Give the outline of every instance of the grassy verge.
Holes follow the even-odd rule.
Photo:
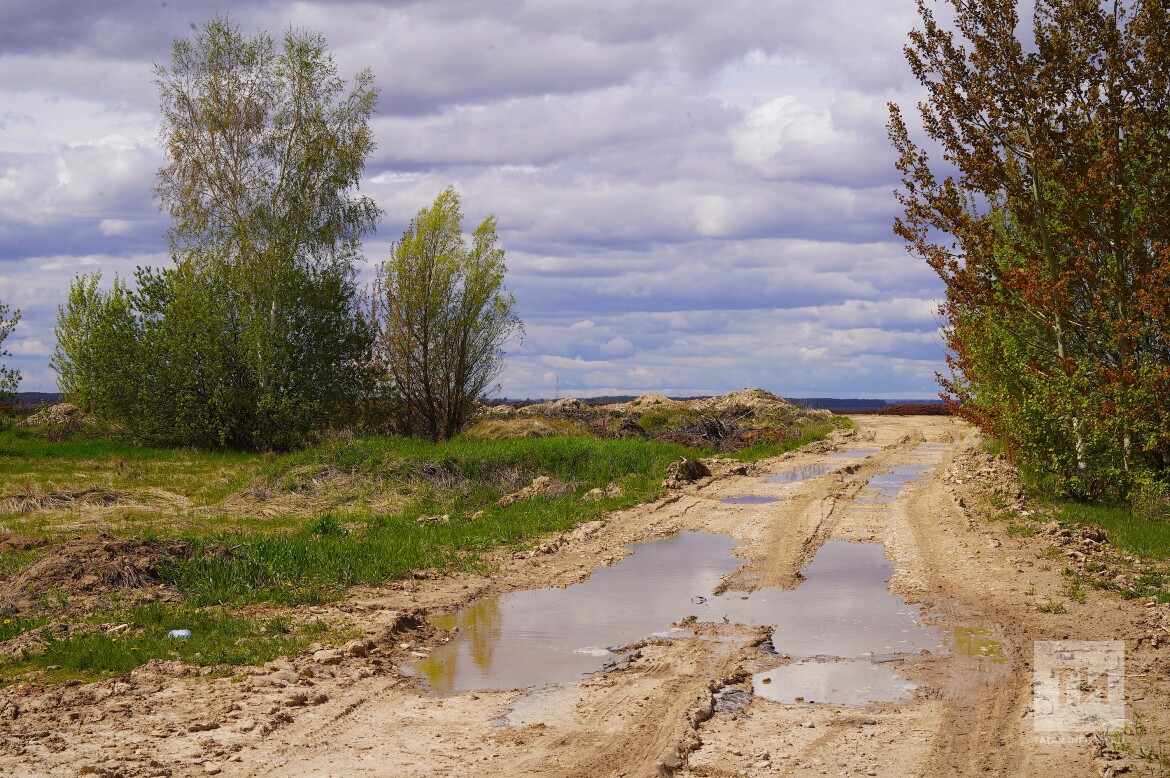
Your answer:
[[[794,436],[777,443],[756,443],[730,455],[741,462],[753,462],[781,455],[825,438],[836,429],[850,429],[854,426],[849,418],[841,416],[835,416],[826,420],[808,422],[794,431]]]
[[[1053,500],[1050,504],[1059,520],[1077,525],[1095,525],[1104,529],[1114,546],[1137,556],[1160,560],[1170,559],[1170,522],[1148,520],[1135,515],[1128,505],[1097,505]]]
[[[636,439],[604,440],[577,437],[480,441],[457,440],[436,444],[397,438],[371,439],[310,449],[273,465],[266,478],[278,484],[307,465],[323,470],[353,472],[395,479],[411,497],[405,508],[396,514],[324,513],[295,532],[282,533],[232,533],[187,538],[197,552],[163,573],[193,604],[236,604],[263,601],[284,605],[318,602],[336,597],[353,584],[374,584],[407,576],[420,568],[469,569],[479,564],[480,552],[502,545],[518,545],[536,536],[600,517],[606,511],[645,502],[658,492],[668,464],[689,452],[681,447]],[[497,500],[504,494],[529,484],[538,475],[550,476],[561,485],[557,495],[541,495],[500,507]],[[582,499],[588,490],[619,483],[621,494],[593,500]]]
[[[180,660],[193,665],[214,667],[221,672],[232,666],[263,663],[301,649],[313,641],[333,637],[330,625],[320,621],[294,627],[287,618],[276,617],[260,621],[239,617],[223,609],[176,607],[155,604],[107,614],[97,614],[83,621],[49,622],[42,618],[5,618],[0,625],[0,641],[17,639],[22,645],[0,663],[0,684],[34,676],[40,681],[92,681],[123,674],[154,659]],[[169,637],[170,630],[186,629],[192,634],[188,640]]]

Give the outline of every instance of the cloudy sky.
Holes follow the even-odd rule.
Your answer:
[[[788,396],[932,397],[945,360],[935,311],[942,285],[927,267],[907,254],[892,232],[897,176],[884,128],[888,100],[911,105],[918,95],[900,51],[915,18],[913,0],[820,0],[430,0],[379,2],[333,0],[197,3],[151,0],[0,2],[0,301],[22,310],[24,319],[5,345],[25,377],[21,389],[52,391],[53,322],[74,273],[131,274],[136,265],[166,263],[165,222],[149,192],[161,159],[152,63],[169,64],[171,43],[226,10],[246,33],[304,27],[323,33],[344,75],[371,67],[382,98],[373,127],[378,145],[362,186],[387,212],[375,237],[365,243],[368,264],[381,261],[412,216],[451,183],[459,189],[469,223],[494,211],[527,339],[509,350],[502,394],[513,397],[623,393],[712,394],[756,385]]]

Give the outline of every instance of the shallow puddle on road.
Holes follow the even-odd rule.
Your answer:
[[[862,660],[849,660],[836,662],[801,662],[781,667],[753,676],[753,692],[759,697],[784,704],[817,703],[850,706],[862,706],[876,701],[891,702],[902,702],[912,698],[916,686],[903,679],[887,667]]]
[[[826,657],[852,659],[898,654],[916,654],[923,650],[936,650],[942,638],[936,629],[919,625],[922,610],[890,592],[887,585],[894,571],[880,544],[830,540],[825,542],[803,572],[805,580],[793,591],[762,590],[752,595],[751,600],[764,599],[768,604],[768,622],[778,625],[771,640],[776,653],[796,658]]]
[[[425,678],[440,695],[478,689],[508,689],[579,680],[620,656],[611,650],[652,635],[666,633],[670,624],[692,614],[709,620],[708,598],[724,576],[739,568],[745,561],[729,554],[738,542],[727,536],[691,532],[630,546],[634,553],[607,567],[600,568],[586,581],[566,588],[521,591],[477,602],[454,615],[432,621],[443,629],[460,628],[456,638],[406,668],[407,673]]]
[[[812,465],[766,476],[763,479],[771,483],[797,483],[819,477],[823,476],[837,469],[837,466],[821,465]]]
[[[869,481],[861,495],[857,498],[859,502],[891,503],[908,484],[918,480],[932,468],[928,465],[907,465],[895,467],[888,471],[875,476]]]
[[[842,705],[863,705],[877,701],[898,702],[911,697],[915,686],[899,676],[887,664],[871,661],[938,650],[942,642],[939,630],[919,624],[922,610],[890,592],[887,585],[894,571],[880,544],[828,540],[803,572],[806,580],[792,592],[774,592],[772,607],[777,626],[771,641],[776,652],[801,661],[752,676],[755,694],[780,703],[815,702]]]
[[[863,458],[877,453],[881,450],[877,448],[864,448],[834,452],[828,456],[833,459],[852,458]]]
[[[736,543],[731,537],[701,533],[685,533],[663,540],[634,544],[632,554],[569,588],[522,591],[477,602],[454,615],[432,619],[436,627],[459,630],[455,638],[405,669],[408,674],[425,678],[437,693],[449,694],[478,689],[510,689],[579,680],[622,656],[616,649],[654,634],[670,636],[669,625],[693,614],[701,621],[776,625],[771,641],[777,653],[806,660],[757,677],[761,696],[829,700],[823,689],[846,687],[867,698],[860,702],[902,699],[903,681],[887,669],[861,671],[840,660],[865,660],[935,650],[940,642],[937,631],[917,625],[921,610],[890,593],[886,585],[893,571],[880,544],[827,541],[804,571],[805,580],[793,591],[766,589],[747,595],[737,592],[712,594],[722,578],[744,562],[730,554]],[[849,678],[865,677],[864,685],[849,687]],[[763,675],[773,678],[773,685],[762,682]]]
[[[733,497],[723,498],[721,502],[727,504],[765,504],[779,502],[781,498],[762,496],[741,496],[739,497]]]
[[[996,662],[1001,662],[1005,661],[1002,651],[1002,642],[990,638],[991,630],[983,627],[961,627],[953,627],[952,644],[954,652],[962,656],[984,657]]]
[[[664,539],[630,545],[632,553],[610,567],[599,568],[587,581],[565,588],[521,591],[477,602],[453,615],[432,619],[438,627],[459,631],[452,640],[404,669],[405,673],[426,679],[438,694],[451,694],[478,689],[511,689],[577,681],[621,657],[621,647],[654,635],[671,636],[669,625],[693,615],[703,622],[777,625],[770,640],[777,653],[798,661],[755,677],[754,685],[761,697],[792,702],[796,697],[839,704],[902,700],[914,689],[888,667],[887,661],[940,648],[939,630],[919,625],[921,610],[888,591],[893,569],[880,544],[827,540],[803,572],[805,580],[793,591],[763,589],[748,595],[738,592],[713,595],[720,581],[744,563],[730,552],[739,544],[729,536],[689,532]],[[880,476],[894,493],[930,468],[915,465],[897,468]],[[815,466],[771,477],[810,478],[831,471],[831,467]],[[728,500],[759,503],[761,498],[743,497]],[[674,636],[691,636],[677,629]]]

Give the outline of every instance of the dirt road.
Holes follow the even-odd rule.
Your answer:
[[[1003,500],[1015,500],[1015,487],[978,448],[974,431],[949,417],[856,417],[856,432],[750,468],[729,463],[659,502],[616,514],[526,553],[500,558],[494,575],[427,578],[353,595],[341,604],[304,610],[303,618],[348,619],[363,636],[339,650],[326,647],[229,678],[208,678],[175,665],[155,663],[113,682],[47,690],[16,686],[0,693],[0,774],[24,775],[469,776],[1010,775],[1090,776],[1155,765],[1103,747],[1118,743],[1083,734],[1041,737],[1034,731],[1032,649],[1036,639],[1126,640],[1128,713],[1153,732],[1164,731],[1170,679],[1166,650],[1148,636],[1166,626],[1166,606],[1148,607],[1089,590],[1083,603],[1061,598],[1066,582],[1043,537],[1013,537],[980,517],[980,498],[998,484]],[[890,659],[899,677],[916,687],[909,701],[852,706],[801,701],[783,705],[753,694],[753,677],[794,661],[769,650],[769,628],[720,619],[682,624],[686,631],[632,645],[617,666],[579,681],[521,690],[472,691],[441,697],[401,669],[454,636],[419,619],[504,592],[577,583],[620,560],[628,543],[672,535],[683,530],[732,536],[744,565],[716,588],[726,596],[799,587],[803,570],[828,540],[880,542],[893,566],[891,592],[922,608],[920,619],[941,638],[938,649]],[[884,502],[871,479],[920,470]],[[775,497],[775,503],[729,504],[725,497]],[[804,480],[768,481],[764,475],[793,472],[808,474]],[[1057,601],[1066,612],[1041,612],[1037,606]]]

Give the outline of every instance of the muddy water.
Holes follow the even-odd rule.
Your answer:
[[[764,478],[767,482],[774,483],[797,483],[826,475],[836,469],[836,466],[822,465],[811,465],[796,469],[766,476]]]
[[[921,610],[889,592],[888,585],[894,571],[880,544],[831,540],[826,542],[803,571],[805,580],[793,591],[760,590],[750,598],[754,611],[766,610],[768,622],[778,625],[771,640],[776,653],[794,658],[828,657],[846,659],[877,657],[895,654],[916,654],[922,650],[934,651],[942,640],[937,630],[920,626]]]
[[[922,477],[925,473],[931,469],[929,465],[906,465],[893,468],[887,472],[874,476],[857,499],[862,502],[892,503],[903,488]]]
[[[668,539],[632,545],[633,553],[609,568],[601,568],[587,581],[564,589],[530,590],[484,600],[448,617],[434,620],[437,627],[459,630],[454,640],[407,668],[408,673],[425,678],[436,692],[448,694],[477,689],[509,689],[578,680],[620,657],[620,647],[653,634],[669,635],[669,624],[691,615],[705,621],[776,625],[771,642],[778,654],[806,660],[756,677],[759,695],[788,702],[796,697],[843,704],[902,699],[907,685],[891,671],[865,660],[936,650],[940,642],[937,631],[917,625],[920,611],[887,591],[892,569],[879,544],[827,541],[804,572],[805,580],[795,591],[761,590],[746,596],[741,593],[712,594],[721,579],[743,563],[730,553],[736,544],[731,537],[701,533],[684,533]],[[826,688],[846,687],[853,696],[830,698]]]
[[[815,702],[843,705],[861,705],[878,701],[898,702],[910,698],[915,687],[900,677],[891,666],[902,656],[938,650],[943,640],[937,629],[920,625],[921,610],[888,591],[888,582],[894,572],[880,544],[827,541],[804,571],[805,580],[796,590],[773,594],[777,628],[771,641],[777,653],[800,661],[753,676],[753,689],[758,696],[784,703]]]
[[[851,458],[863,458],[877,453],[881,450],[877,448],[863,448],[861,449],[855,449],[836,452],[829,454],[829,457],[834,459]]]
[[[633,554],[597,571],[586,581],[567,588],[521,591],[481,601],[445,619],[435,619],[437,627],[460,630],[455,639],[407,668],[407,673],[425,678],[440,695],[476,689],[508,689],[579,680],[619,657],[612,649],[669,629],[670,624],[693,614],[705,619],[711,610],[706,603],[721,579],[744,563],[729,553],[738,544],[731,537],[701,533],[684,533],[667,539],[631,545]]]
[[[902,702],[912,698],[916,687],[885,666],[862,660],[849,660],[836,662],[802,662],[784,666],[753,676],[753,693],[760,697],[785,704],[810,703],[814,702],[837,705],[860,706],[879,701],[888,702]]]
[[[481,601],[453,615],[433,620],[437,627],[458,631],[453,640],[405,669],[408,674],[425,678],[437,693],[450,694],[477,689],[512,689],[578,680],[621,658],[622,647],[645,637],[670,634],[670,625],[692,615],[703,621],[775,626],[771,641],[776,653],[798,661],[754,677],[753,684],[758,695],[783,702],[815,701],[845,705],[904,699],[914,690],[889,667],[902,657],[940,648],[939,631],[919,625],[920,610],[888,591],[893,570],[880,544],[827,540],[803,572],[805,580],[793,591],[766,589],[751,593],[713,594],[720,581],[743,563],[731,553],[738,543],[728,536],[692,532],[628,547],[633,553],[610,567],[598,569],[587,581],[567,588],[523,591]],[[891,498],[930,467],[915,465],[896,468],[873,478],[863,495]],[[812,467],[771,477],[801,480],[829,472],[832,467]],[[742,497],[727,502],[761,502],[760,498]]]

